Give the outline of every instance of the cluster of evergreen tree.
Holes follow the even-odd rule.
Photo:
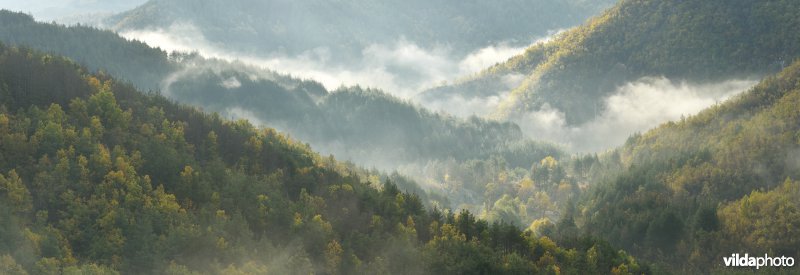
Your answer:
[[[681,121],[667,123],[647,133],[632,136],[624,146],[612,152],[621,169],[598,181],[590,191],[586,192],[572,213],[565,213],[564,218],[573,221],[585,233],[603,237],[641,257],[661,262],[665,268],[677,272],[708,272],[721,264],[722,257],[735,253],[782,255],[798,258],[800,254],[797,232],[800,225],[800,195],[797,181],[800,177],[800,108],[800,60],[777,75],[766,79],[745,94]]]
[[[64,58],[0,44],[0,234],[0,272],[7,274],[74,274],[157,273],[180,274],[215,273],[235,274],[288,273],[405,273],[463,274],[476,273],[594,272],[633,273],[648,272],[647,267],[600,241],[579,238],[567,248],[557,246],[554,242],[506,224],[477,220],[470,212],[427,211],[418,195],[401,192],[392,182],[378,183],[373,176],[331,159],[318,156],[307,147],[270,129],[257,129],[244,121],[230,121],[173,103],[161,96],[141,93],[102,74],[92,74]]]
[[[428,197],[401,175],[384,176],[316,155],[308,147],[270,129],[260,130],[242,121],[232,121],[175,104],[160,95],[144,95],[100,72],[92,74],[59,57],[3,46],[0,58],[0,246],[0,271],[41,273],[100,272],[150,273],[154,272],[339,273],[648,273],[649,269],[605,242],[576,236],[594,235],[658,265],[659,270],[686,273],[727,272],[714,267],[732,253],[767,253],[798,257],[800,142],[800,63],[788,65],[797,55],[795,1],[735,1],[721,5],[712,1],[622,1],[617,7],[590,22],[489,71],[461,88],[476,84],[492,92],[490,78],[520,72],[531,75],[514,98],[552,96],[569,108],[597,103],[606,89],[651,73],[701,82],[784,70],[743,95],[691,117],[630,138],[622,148],[597,156],[569,157],[556,148],[525,140],[515,125],[478,119],[460,120],[427,111],[374,90],[351,87],[328,92],[321,85],[241,65],[205,59],[191,54],[168,54],[96,29],[35,23],[27,15],[0,13],[0,40],[64,54],[91,66],[93,71],[104,67],[144,88],[171,75],[167,96],[224,114],[236,113],[235,107],[252,111],[251,116],[335,153],[334,141],[346,142],[344,151],[376,165],[399,163],[445,194],[453,205],[473,211],[441,211],[425,205],[446,205],[445,199]],[[140,54],[148,56],[146,65],[125,61]],[[589,118],[578,112],[569,120],[575,124]],[[120,51],[92,51],[94,43]],[[63,37],[68,43],[60,44],[46,37]]]

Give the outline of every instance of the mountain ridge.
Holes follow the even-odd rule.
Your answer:
[[[513,0],[497,3],[470,2],[454,6],[444,1],[407,1],[402,3],[351,1],[328,2],[324,1],[297,2],[273,0],[268,2],[239,0],[220,6],[211,2],[154,0],[108,20],[108,24],[115,30],[146,29],[168,29],[172,24],[181,22],[195,24],[212,42],[246,52],[265,52],[280,51],[293,55],[327,46],[338,55],[356,55],[370,44],[383,43],[403,37],[426,48],[439,44],[447,45],[460,54],[496,43],[507,41],[526,44],[538,34],[551,30],[574,24],[591,14],[609,5],[611,1],[591,2],[577,0],[563,1],[542,0],[531,2]],[[249,23],[233,22],[232,18],[249,20]],[[217,20],[213,23],[206,23],[207,20]],[[527,14],[536,14],[540,16],[531,17]],[[492,17],[502,13],[504,17]],[[213,16],[206,16],[210,12]]]
[[[593,118],[595,106],[622,84],[647,76],[664,76],[670,79],[703,82],[741,77],[761,76],[776,73],[799,55],[797,51],[800,40],[789,31],[800,26],[800,22],[791,16],[792,11],[800,10],[800,6],[791,1],[758,2],[744,1],[725,2],[701,1],[648,1],[630,0],[622,2],[579,27],[565,32],[548,43],[532,46],[524,54],[487,70],[472,79],[453,86],[431,91],[427,98],[433,98],[436,93],[474,95],[496,90],[511,91],[511,95],[498,109],[495,115],[502,118],[510,118],[525,112],[539,109],[545,104],[563,111],[569,124],[579,125]],[[523,83],[510,89],[497,84],[499,77],[510,72],[528,76]]]

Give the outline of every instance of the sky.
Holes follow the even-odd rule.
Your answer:
[[[109,14],[129,10],[146,2],[148,0],[0,0],[0,9],[5,9],[13,11],[20,11],[31,14],[39,21],[55,21],[67,23],[72,23],[79,15],[96,14]],[[97,19],[83,16],[85,20],[90,21]]]

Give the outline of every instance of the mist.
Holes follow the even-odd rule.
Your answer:
[[[297,78],[317,80],[329,91],[344,86],[356,86],[378,88],[399,98],[413,100],[424,107],[459,117],[486,116],[496,109],[504,97],[524,79],[523,75],[513,74],[502,76],[506,90],[490,91],[493,96],[468,98],[457,95],[434,101],[420,101],[415,97],[420,91],[471,75],[523,52],[528,47],[501,43],[478,49],[465,56],[454,56],[448,47],[424,48],[402,37],[390,43],[370,45],[361,51],[361,58],[345,66],[331,61],[334,54],[328,48],[318,48],[294,57],[272,52],[261,56],[250,56],[224,49],[206,39],[200,30],[189,22],[175,23],[169,29],[138,30],[120,33],[126,38],[138,40],[167,51],[195,52],[205,57],[237,62]],[[604,99],[594,120],[579,126],[567,125],[564,114],[559,110],[547,106],[513,120],[530,138],[558,143],[573,152],[600,152],[621,144],[633,133],[645,131],[668,121],[678,120],[683,116],[689,116],[746,90],[756,84],[755,79],[735,79],[717,83],[699,84],[672,81],[663,77],[647,77],[620,86],[614,94]],[[245,110],[231,105],[225,114],[232,117],[253,119],[255,124],[270,123],[246,114]],[[190,67],[164,80],[162,90],[168,95],[170,82],[194,69]],[[236,78],[230,78],[219,84],[229,90],[242,85]],[[545,43],[560,31],[554,31],[531,43]],[[339,147],[333,144],[320,145],[326,149]],[[286,129],[290,125],[273,125],[269,126]],[[322,150],[341,154],[343,150]]]
[[[207,39],[197,27],[188,22],[174,23],[167,29],[131,30],[119,33],[125,38],[140,41],[169,52],[196,52],[205,57],[233,61],[239,61],[249,65],[261,67],[298,78],[312,79],[321,83],[329,90],[334,90],[339,87],[359,85],[363,87],[377,88],[403,99],[412,99],[421,91],[459,78],[477,73],[484,69],[521,53],[533,43],[544,43],[560,31],[552,31],[546,36],[521,45],[505,42],[493,44],[473,51],[465,56],[457,56],[452,49],[446,46],[438,46],[431,48],[424,48],[401,36],[390,42],[370,45],[361,50],[361,57],[344,65],[331,60],[336,53],[323,46],[292,57],[275,51],[256,56],[225,50],[223,45],[217,45]],[[451,111],[442,106],[458,104],[459,98],[453,101],[429,105],[425,102],[417,102],[434,110]],[[493,106],[498,98],[493,98],[483,103],[475,102],[471,106],[478,108],[482,105]],[[467,116],[473,113],[457,111],[453,114]]]
[[[159,29],[127,31],[120,34],[126,38],[138,40],[167,51],[195,52],[205,57],[237,62],[298,78],[319,81],[329,92],[345,85],[377,88],[402,99],[407,99],[427,108],[460,117],[478,116],[484,117],[492,113],[513,88],[518,86],[524,75],[512,74],[501,77],[506,90],[490,91],[491,96],[470,98],[457,95],[431,101],[422,101],[415,97],[420,91],[474,74],[524,51],[528,47],[501,43],[478,49],[465,56],[454,56],[448,47],[423,48],[401,36],[392,42],[372,45],[362,49],[360,59],[346,65],[337,64],[331,61],[335,53],[326,48],[318,48],[294,57],[272,52],[261,56],[250,56],[224,49],[206,39],[200,30],[189,22],[173,24],[169,29]],[[662,77],[646,77],[621,86],[611,95],[598,104],[598,114],[594,120],[577,126],[567,124],[563,112],[547,106],[512,120],[520,126],[529,138],[557,143],[572,152],[600,152],[622,144],[633,133],[642,132],[666,122],[693,115],[706,108],[744,91],[755,85],[756,79],[735,79],[714,83],[699,84],[675,81]],[[280,121],[258,120],[239,106],[229,106],[223,114],[231,117],[251,119],[257,126],[266,123],[278,129],[287,130],[292,127]],[[353,156],[336,144],[314,144],[325,153],[336,153],[346,158]],[[163,81],[162,90],[169,96],[169,84],[196,68],[188,67]],[[238,88],[241,84],[236,78],[228,78],[219,85],[228,89]],[[560,32],[554,31],[531,43],[544,43]]]
[[[485,117],[489,117],[499,107],[503,100],[510,95],[510,91],[521,84],[525,78],[525,74],[511,73],[501,77],[502,89],[490,91],[484,91],[490,96],[475,96],[469,97],[458,93],[454,93],[439,97],[428,97],[418,100],[422,105],[430,109],[443,112],[463,118],[472,116]]]
[[[726,100],[751,88],[758,82],[754,79],[733,79],[716,83],[698,84],[673,81],[664,77],[646,77],[618,87],[614,94],[605,99],[596,118],[590,122],[577,126],[568,126],[563,112],[547,105],[537,111],[528,113],[515,120],[530,138],[546,140],[560,144],[572,152],[600,152],[621,145],[633,133],[642,132],[669,121],[673,121],[696,114],[704,109]]]

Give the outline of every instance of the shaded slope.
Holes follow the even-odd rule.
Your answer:
[[[0,14],[0,41],[9,45],[24,45],[32,47],[43,52],[56,53],[70,58],[94,71],[102,70],[113,75],[119,75],[121,80],[127,80],[133,82],[138,88],[146,90],[157,90],[162,77],[179,67],[168,59],[168,54],[158,49],[154,49],[141,42],[127,40],[110,31],[103,31],[95,28],[78,26],[66,27],[59,25],[37,23],[30,15],[2,10]]]

